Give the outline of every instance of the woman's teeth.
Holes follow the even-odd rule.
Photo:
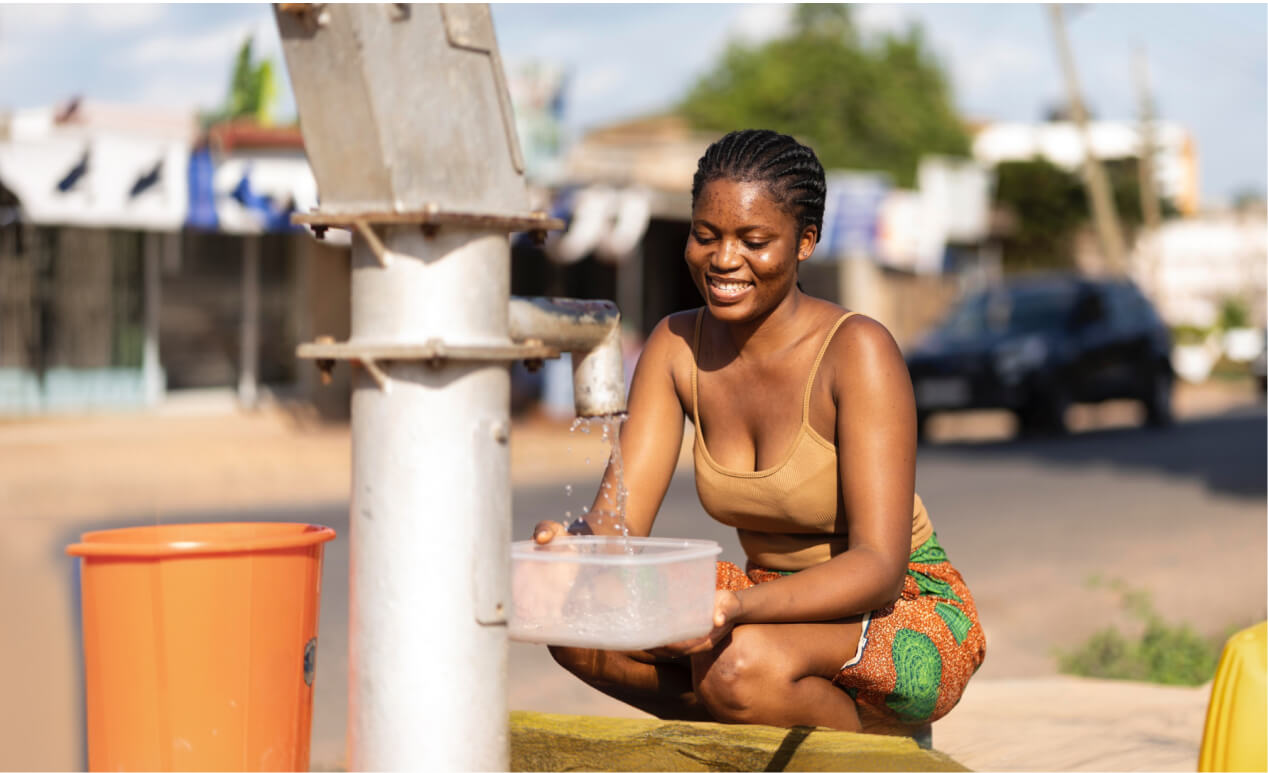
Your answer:
[[[751,285],[747,282],[720,281],[712,278],[710,281],[713,286],[721,290],[733,292],[741,290]]]

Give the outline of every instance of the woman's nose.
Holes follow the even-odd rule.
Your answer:
[[[742,261],[737,243],[732,240],[724,239],[720,241],[717,249],[713,252],[711,263],[713,268],[720,270],[727,270],[735,268],[741,265]]]

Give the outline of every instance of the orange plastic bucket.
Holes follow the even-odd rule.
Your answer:
[[[330,528],[292,523],[218,523],[149,526],[87,533],[66,552],[81,557],[82,623],[84,646],[89,770],[308,770],[323,543],[336,536]]]

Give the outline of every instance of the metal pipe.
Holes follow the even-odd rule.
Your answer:
[[[583,417],[607,416],[626,412],[625,384],[620,331],[620,312],[611,301],[534,297],[513,297],[509,306],[509,335],[516,340],[537,339],[546,345],[570,352],[572,356],[574,399],[577,415]]]
[[[509,770],[506,625],[510,531],[509,420],[509,361],[380,361],[376,364],[388,378],[385,389],[362,368],[354,384],[351,415],[353,472],[350,513],[351,557],[350,574],[348,767],[353,770]],[[384,228],[382,240],[393,256],[385,269],[361,235],[353,236],[352,340],[361,342],[420,341],[441,337],[448,342],[506,342],[506,312],[509,294],[509,243],[507,233],[444,229],[427,239],[414,227],[396,226]]]

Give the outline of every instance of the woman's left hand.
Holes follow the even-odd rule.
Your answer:
[[[707,636],[663,646],[649,650],[652,654],[670,657],[685,657],[714,649],[724,639],[738,622],[743,610],[743,603],[735,592],[728,590],[715,590],[713,616],[713,627]]]

